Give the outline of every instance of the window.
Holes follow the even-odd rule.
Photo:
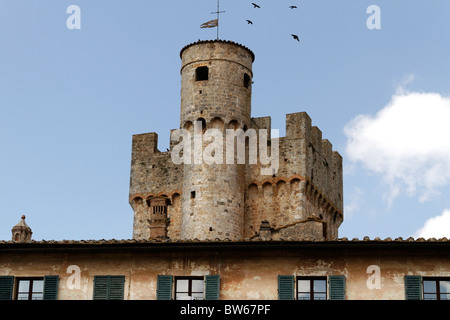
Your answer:
[[[17,281],[17,285],[16,300],[43,300],[44,278],[18,278]]]
[[[426,277],[428,278],[423,278],[423,300],[450,300],[450,278],[440,278],[434,277],[430,278]]]
[[[190,197],[191,199],[195,199],[196,195],[196,192],[195,191],[191,191]]]
[[[14,276],[0,276],[0,300],[10,300],[14,299],[21,300],[57,300],[59,283],[59,276],[55,275],[47,275],[43,277],[19,277],[15,278]]]
[[[297,277],[297,300],[327,300],[327,281],[326,277]]]
[[[147,203],[150,208],[150,212],[153,214],[163,215],[167,214],[167,210],[168,200],[165,198],[161,198],[152,198],[148,200],[147,199]]]
[[[208,275],[195,277],[189,276],[180,276],[174,277],[170,275],[157,275],[157,289],[156,296],[157,300],[169,300],[173,299],[180,300],[219,300],[220,296],[220,275]],[[173,294],[173,289],[175,290],[175,294]]]
[[[345,285],[346,281],[345,276],[341,275],[332,275],[320,277],[317,276],[313,277],[306,277],[300,276],[296,277],[293,275],[278,275],[278,300],[293,300],[296,298],[299,300],[344,300],[346,293]]]
[[[201,67],[198,67],[196,70],[196,81],[201,81],[208,80],[209,76],[209,68],[205,66]]]
[[[249,88],[251,79],[250,80],[250,76],[248,74],[244,74],[244,80],[243,84],[245,88]]]
[[[196,121],[198,126],[202,125],[201,126],[202,130],[202,134],[204,134],[207,128],[207,124],[205,119],[203,118],[198,118]]]
[[[326,222],[322,222],[322,226],[323,230],[322,229],[323,236],[326,240],[327,236],[327,224]],[[322,216],[321,219],[323,219]]]
[[[175,300],[203,300],[204,286],[204,282],[203,277],[175,277]]]

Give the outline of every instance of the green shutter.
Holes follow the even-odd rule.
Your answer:
[[[220,282],[220,276],[218,275],[206,275],[205,278],[205,300],[219,300]]]
[[[331,275],[333,276],[329,276],[329,299],[332,300],[344,300],[345,298],[345,276],[341,275]]]
[[[107,300],[108,298],[108,276],[94,276],[94,288],[93,299],[96,300]]]
[[[125,276],[109,276],[109,292],[108,299],[111,300],[123,300],[124,296],[124,290]]]
[[[94,276],[94,289],[93,300],[123,300],[124,294],[124,290],[125,276]]]
[[[278,278],[278,300],[294,300],[294,276],[292,275],[279,275]]]
[[[157,291],[156,296],[157,300],[171,300],[172,298],[172,289],[173,277],[170,275],[158,275],[157,278]]]
[[[12,300],[13,287],[14,281],[14,277],[12,276],[1,276],[0,279],[0,300]]]
[[[411,275],[404,276],[405,295],[405,299],[408,300],[421,300],[422,298],[422,281],[421,276]]]
[[[44,278],[43,299],[46,300],[57,300],[58,290],[59,280],[59,276],[55,275],[51,275],[49,276],[45,276]]]

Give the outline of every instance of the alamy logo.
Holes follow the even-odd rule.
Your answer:
[[[81,29],[81,11],[79,6],[75,5],[71,5],[67,8],[66,12],[67,14],[71,14],[67,19],[66,21],[66,25],[69,30],[74,30],[74,29],[78,30]]]
[[[69,290],[78,289],[82,288],[81,287],[81,270],[79,266],[75,265],[70,265],[67,269],[66,273],[71,274],[68,278],[66,283]]]
[[[371,14],[368,18],[366,22],[366,25],[369,30],[372,30],[377,29],[377,30],[381,29],[381,10],[379,6],[375,5],[372,5],[367,8],[367,14]]]
[[[218,164],[258,164],[258,155],[261,168],[261,175],[272,175],[277,173],[279,168],[279,130],[275,129],[270,131],[273,138],[269,140],[267,129],[249,129],[245,131],[241,129],[226,129],[225,137],[222,130],[212,128],[204,130],[201,121],[195,121],[192,135],[190,130],[182,129],[173,130],[171,136],[171,141],[178,143],[172,148],[171,155],[172,161],[176,164],[205,164],[209,165]],[[246,163],[246,149],[248,149],[248,163]],[[270,146],[270,156],[268,151]]]
[[[376,289],[381,289],[381,271],[379,266],[375,265],[371,265],[367,268],[366,272],[371,275],[368,278],[366,282],[367,288],[371,290]]]

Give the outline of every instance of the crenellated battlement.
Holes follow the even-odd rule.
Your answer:
[[[317,126],[313,126],[311,119],[306,112],[286,114],[286,136],[279,138],[280,150],[280,165],[277,176],[283,176],[287,177],[299,174],[307,179],[325,194],[332,204],[342,212],[343,208],[342,193],[343,193],[342,176],[342,157],[337,151],[333,151],[331,142],[327,139],[323,139],[322,132]],[[270,116],[260,118],[252,118],[252,127],[256,129],[266,129],[270,130],[272,128]],[[265,177],[257,177],[257,170],[251,170],[252,174],[251,177],[252,181],[259,181]]]
[[[332,145],[328,139],[322,139],[322,131],[316,126],[312,126],[312,120],[306,112],[302,112],[298,113],[286,114],[286,139],[297,139],[301,138],[305,139],[308,143],[308,147],[311,147],[323,157],[325,161],[329,163],[333,163],[332,149]]]
[[[171,156],[170,151],[161,152],[158,148],[158,133],[149,133],[133,135],[132,142],[132,151],[130,177],[130,188],[129,195],[131,199],[136,195],[150,193],[157,194],[163,192],[168,194],[172,190],[181,189],[181,182],[178,178],[182,171],[182,166],[174,164],[171,160]]]

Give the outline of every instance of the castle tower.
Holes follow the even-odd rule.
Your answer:
[[[12,228],[12,241],[17,242],[29,242],[31,241],[32,231],[30,227],[25,223],[25,215],[22,215],[21,220],[21,221]]]
[[[227,129],[245,129],[250,127],[251,121],[251,96],[252,64],[254,60],[254,54],[247,48],[233,42],[217,40],[215,41],[200,41],[189,45],[182,49],[180,55],[182,60],[181,73],[182,80],[181,89],[181,108],[180,127],[188,130],[193,134],[213,128],[219,130],[222,134],[224,148],[226,144],[225,138]],[[243,233],[245,169],[244,165],[231,165],[226,163],[225,151],[223,152],[222,163],[206,164],[204,159],[195,162],[195,155],[193,155],[192,164],[185,164],[183,171],[181,231],[180,235],[182,239],[242,239]]]
[[[271,127],[270,117],[251,118],[251,103],[254,54],[246,47],[230,41],[213,40],[196,42],[188,45],[181,50],[181,87],[180,128],[171,132],[170,150],[161,152],[158,148],[158,135],[154,132],[133,135],[130,180],[129,202],[134,212],[133,239],[144,239],[165,238],[173,240],[225,240],[260,239],[264,240],[293,239],[333,240],[338,238],[338,229],[343,220],[343,185],[342,158],[338,152],[333,151],[331,141],[322,138],[322,131],[312,123],[305,111],[286,115],[286,136],[272,139],[270,135]],[[245,163],[238,162],[237,151],[237,140],[233,139],[232,148],[227,144],[229,132],[240,133],[249,138],[245,146]],[[276,169],[267,174],[267,164],[262,161],[263,152],[261,148],[265,143],[276,149],[275,156]],[[258,145],[258,163],[249,161],[249,148]],[[252,140],[251,134],[258,135],[258,141]],[[268,133],[267,137],[260,134],[264,129]],[[178,146],[183,145],[182,152]]]

